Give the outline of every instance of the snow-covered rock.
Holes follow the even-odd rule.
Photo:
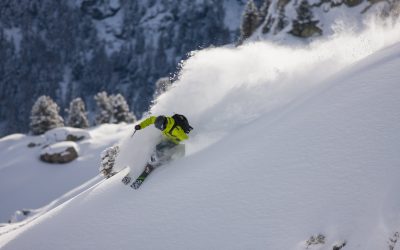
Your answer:
[[[66,141],[64,142],[60,142],[52,144],[48,146],[43,149],[40,155],[40,159],[43,161],[50,163],[67,163],[72,161],[79,157],[79,146],[74,142],[70,141]]]
[[[10,219],[8,222],[9,223],[14,223],[19,222],[24,220],[33,213],[31,212],[33,211],[26,209],[24,210],[17,210],[14,214]]]
[[[52,143],[64,141],[78,141],[91,138],[90,134],[87,130],[69,127],[59,127],[46,132],[44,135],[46,143],[50,144]]]
[[[109,147],[102,152],[101,155],[101,163],[99,169],[100,172],[107,178],[111,177],[112,175],[113,168],[115,164],[115,161],[118,155],[119,151],[119,146],[117,145],[113,145],[115,146]]]
[[[132,125],[122,124],[106,124],[85,130],[90,135],[90,139],[85,139],[75,142],[79,147],[79,158],[69,163],[64,167],[55,167],[47,163],[40,160],[40,155],[43,149],[47,145],[45,135],[37,136],[15,134],[0,138],[0,219],[0,223],[9,221],[17,210],[21,210],[42,207],[74,188],[91,179],[99,173],[100,157],[100,153],[106,148],[117,143],[124,138],[129,138],[133,129]]]

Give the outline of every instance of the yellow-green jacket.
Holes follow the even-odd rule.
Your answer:
[[[167,119],[167,123],[166,127],[162,132],[164,137],[173,142],[176,144],[179,144],[181,140],[182,141],[188,139],[188,136],[183,130],[180,126],[174,126],[175,122],[175,120],[171,117],[166,117]],[[155,116],[151,116],[143,121],[139,124],[141,128],[142,129],[152,124],[154,124],[157,117]]]

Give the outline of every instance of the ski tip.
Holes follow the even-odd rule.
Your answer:
[[[127,165],[127,166],[122,167],[118,172],[127,171],[125,170],[130,170],[130,166]]]
[[[130,171],[130,167],[128,166],[126,166],[120,169],[121,170],[114,171],[110,177],[111,177],[118,174],[123,173],[131,172]]]

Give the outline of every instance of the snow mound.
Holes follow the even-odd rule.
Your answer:
[[[60,142],[52,144],[42,149],[41,154],[61,154],[65,153],[68,148],[73,148],[79,155],[79,147],[77,143],[70,141],[63,141],[65,142]]]
[[[40,208],[51,202],[70,190],[86,182],[91,179],[99,173],[98,168],[100,164],[100,153],[106,148],[129,136],[129,132],[133,130],[132,125],[122,124],[107,124],[83,130],[65,127],[49,131],[47,135],[49,139],[46,140],[45,135],[37,136],[33,136],[18,134],[10,135],[0,139],[0,157],[1,161],[0,168],[0,223],[8,221],[22,210],[30,210]],[[70,162],[64,167],[56,167],[40,160],[40,156],[42,152],[59,152],[72,145],[79,153],[79,157],[75,160]],[[70,141],[66,143],[54,145],[58,141],[63,142],[69,133],[77,137],[85,136],[85,139],[74,142]],[[25,217],[17,216],[20,220]],[[50,145],[50,147],[45,149],[43,148]]]
[[[90,139],[91,137],[89,132],[83,129],[74,128],[70,127],[60,127],[47,131],[44,135],[45,139],[48,144],[55,143],[53,142],[70,141],[77,141],[85,139]]]

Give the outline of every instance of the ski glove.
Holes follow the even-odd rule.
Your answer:
[[[135,130],[140,130],[141,128],[141,126],[140,125],[136,125],[135,128]]]

